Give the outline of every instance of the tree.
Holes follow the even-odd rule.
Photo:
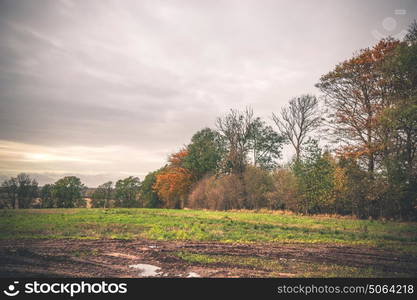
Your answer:
[[[340,160],[329,157],[331,163],[333,167],[333,185],[334,207],[334,213],[345,215],[351,213],[352,213],[350,204],[352,199],[346,196],[348,189],[348,182],[347,173],[346,169],[341,166]]]
[[[52,197],[56,202],[56,207],[61,208],[65,208],[82,207],[86,204],[82,194],[85,188],[81,181],[78,177],[72,176],[67,176],[61,179],[60,179],[54,183],[52,193]]]
[[[24,173],[20,173],[15,177],[10,178],[9,180],[4,181],[2,185],[6,192],[8,196],[8,202],[7,204],[9,208],[16,208],[14,209],[23,208],[29,208],[34,200],[38,194],[38,184],[36,180],[30,178],[30,176]]]
[[[291,99],[288,106],[282,108],[280,116],[273,114],[273,119],[279,130],[282,136],[286,138],[291,143],[295,150],[296,154],[296,160],[299,160],[301,153],[301,148],[308,134],[317,128],[321,120],[318,107],[318,101],[315,96],[307,94]]]
[[[172,208],[181,208],[185,207],[188,194],[192,184],[192,176],[189,170],[184,167],[184,162],[188,153],[186,149],[183,149],[176,153],[172,154],[169,158],[169,164],[156,175],[156,180],[153,186],[154,191],[156,192],[159,198],[163,200],[165,207]]]
[[[253,110],[250,108],[246,108],[246,110],[242,112],[235,110],[231,110],[226,116],[217,119],[216,124],[218,130],[222,138],[224,139],[227,153],[223,161],[222,169],[226,172],[230,172],[242,176],[247,162],[247,155],[250,148],[251,139],[252,135],[254,118],[253,117]]]
[[[156,175],[156,181],[153,187],[157,194],[164,202],[164,206],[170,208],[181,208],[185,207],[187,195],[192,183],[191,179],[191,175],[188,170],[183,168],[177,167],[169,168],[161,172]]]
[[[277,167],[277,159],[281,158],[281,152],[282,148],[285,138],[273,130],[271,126],[266,125],[264,121],[257,117],[252,124],[252,131],[250,141],[250,150],[253,156],[253,163],[255,167],[258,166],[263,169],[267,170],[271,170]]]
[[[158,208],[163,206],[163,202],[153,188],[156,182],[157,175],[160,170],[152,172],[151,172],[147,174],[143,181],[141,185],[141,189],[140,196],[142,200],[144,207],[153,208]]]
[[[417,216],[417,197],[415,196],[417,193],[417,101],[414,103],[408,99],[403,99],[395,106],[385,111],[381,123],[386,134],[383,162],[384,169],[382,173],[386,176],[389,189],[392,193],[388,196],[392,202],[396,202],[396,209],[390,211],[397,217],[401,218],[404,216]]]
[[[17,179],[13,177],[7,180],[6,180],[2,183],[2,187],[3,187],[7,194],[7,201],[5,202],[5,206],[9,208],[18,208],[18,198],[17,200],[18,194],[18,186]]]
[[[31,179],[30,176],[24,173],[21,173],[16,176],[18,187],[18,192],[17,190],[18,195],[17,200],[18,198],[18,208],[29,208],[31,205],[35,197],[37,197],[38,193],[38,184],[36,180],[35,179]]]
[[[297,178],[297,184],[300,197],[300,209],[305,213],[321,213],[328,212],[334,204],[334,196],[333,194],[335,186],[334,175],[335,170],[331,160],[331,156],[327,151],[322,155],[322,150],[319,148],[317,140],[310,139],[306,144],[306,150],[304,155],[299,160],[294,163],[293,169],[294,173]]]
[[[379,174],[371,174],[362,168],[360,166],[356,160],[352,158],[346,158],[342,156],[338,164],[342,168],[344,175],[345,186],[342,192],[342,196],[336,204],[338,211],[336,212],[344,214],[349,213],[359,218],[378,217],[386,216],[386,212],[390,210],[388,208],[389,204],[383,202],[383,197],[386,191],[386,187]]]
[[[414,20],[404,41],[400,43],[390,55],[385,58],[381,66],[380,71],[383,75],[385,81],[390,88],[388,95],[390,105],[384,109],[377,120],[379,126],[378,131],[382,148],[382,162],[389,187],[392,192],[390,196],[392,202],[396,202],[397,211],[395,213],[398,217],[417,215],[416,205],[417,183],[417,67],[417,22]]]
[[[187,154],[184,158],[183,166],[189,170],[193,177],[193,181],[196,181],[200,179],[205,175],[211,173],[215,173],[218,167],[224,152],[224,146],[219,133],[209,128],[204,128],[193,135],[191,142],[187,147]]]
[[[376,156],[381,149],[377,132],[378,123],[376,119],[385,108],[389,106],[389,85],[379,68],[385,57],[389,55],[398,46],[399,42],[395,40],[390,39],[386,40],[382,40],[372,48],[367,48],[360,51],[356,56],[337,65],[334,70],[321,77],[320,82],[316,85],[326,96],[326,104],[331,110],[329,117],[331,123],[338,141],[343,142],[342,152],[346,155],[365,160],[368,172],[374,173],[376,160]]]
[[[113,181],[109,181],[101,185],[96,188],[92,195],[92,207],[101,207],[105,208],[108,207],[109,200],[111,200],[113,195]]]
[[[417,20],[414,20],[409,27],[408,33],[406,34],[405,39],[406,42],[413,43],[415,44],[417,41]]]
[[[118,207],[134,207],[143,206],[143,202],[141,206],[138,199],[140,191],[141,183],[138,177],[131,176],[124,179],[121,179],[116,182],[114,193],[115,193],[115,205]]]
[[[51,184],[45,184],[41,189],[40,191],[41,205],[42,208],[51,208],[55,207],[56,204],[53,197],[53,185]]]

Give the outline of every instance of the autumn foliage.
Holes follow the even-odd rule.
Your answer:
[[[153,187],[154,190],[163,201],[165,207],[172,208],[183,208],[185,204],[189,190],[192,183],[191,178],[191,173],[186,168],[182,167],[182,163],[187,154],[187,150],[182,150],[169,156],[169,164],[161,171],[156,176],[156,181]]]
[[[392,39],[382,40],[373,47],[361,50],[357,55],[337,65],[334,70],[322,76],[317,86],[327,97],[325,102],[333,111],[330,117],[330,121],[333,133],[343,141],[344,145],[338,149],[338,154],[347,157],[364,160],[369,172],[374,172],[378,154],[383,150],[377,130],[382,112],[391,105],[389,95],[390,83],[381,69],[382,64],[386,58],[392,54],[400,42]]]

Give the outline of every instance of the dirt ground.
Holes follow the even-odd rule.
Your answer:
[[[390,276],[394,274],[405,274],[413,277],[417,276],[417,261],[416,257],[397,255],[392,252],[361,247],[300,244],[234,244],[194,242],[175,242],[140,240],[114,240],[110,239],[96,240],[50,240],[35,239],[31,240],[0,240],[0,277],[143,277],[138,269],[129,266],[137,264],[150,264],[160,268],[157,277],[187,277],[193,274],[202,277],[271,277],[271,271],[266,269],[262,266],[232,264],[219,262],[214,264],[190,263],[181,259],[175,253],[183,252],[198,254],[235,256],[240,258],[251,257],[266,259],[274,261],[285,261],[289,264],[318,264],[341,265],[356,268],[376,268]],[[273,274],[274,277],[299,277],[301,273],[294,272],[294,268]]]

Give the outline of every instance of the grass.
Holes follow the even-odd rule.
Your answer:
[[[318,243],[352,245],[362,245],[390,249],[417,256],[417,223],[385,221],[361,220],[328,216],[303,216],[294,214],[282,213],[243,211],[220,212],[214,211],[189,210],[151,209],[82,209],[36,209],[4,210],[0,211],[0,239],[44,238],[49,239],[59,238],[92,239],[108,238],[125,239],[144,238],[158,240],[179,240],[212,241],[232,243],[273,242],[304,243]]]

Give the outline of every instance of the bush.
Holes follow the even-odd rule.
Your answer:
[[[269,197],[274,190],[273,178],[269,172],[263,169],[252,166],[248,166],[245,171],[243,175],[244,189],[245,187],[246,197],[244,205],[246,209],[254,209],[265,208],[270,207],[269,202]]]
[[[297,180],[295,176],[291,170],[283,168],[276,170],[273,174],[273,182],[274,188],[272,192],[268,193],[267,197],[268,201],[268,209],[288,209],[294,211],[298,211],[299,195],[297,185]]]
[[[210,206],[208,202],[208,193],[212,188],[214,185],[215,180],[215,176],[206,176],[198,182],[196,183],[194,187],[190,193],[188,200],[188,204],[190,208],[194,208],[198,209],[205,208],[207,209],[211,207]]]
[[[220,210],[239,209],[244,207],[243,205],[245,201],[244,194],[244,186],[242,181],[238,176],[230,174],[232,175],[227,175],[217,178],[214,176],[204,178],[196,184],[189,197],[189,204],[191,208],[204,208],[216,210]]]

